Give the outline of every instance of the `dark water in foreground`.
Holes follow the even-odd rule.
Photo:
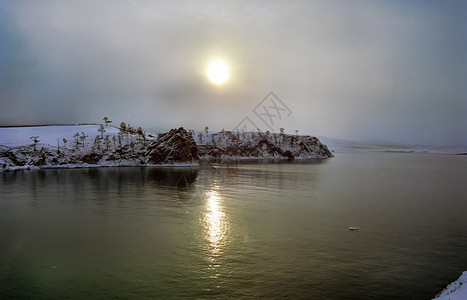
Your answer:
[[[361,154],[339,154],[333,159],[306,163],[205,165],[199,170],[164,170],[148,168],[116,168],[24,171],[0,173],[0,298],[14,297],[42,299],[139,298],[256,298],[369,299],[429,299],[467,268],[467,157],[434,155],[365,153]],[[361,231],[347,231],[348,226],[359,226]]]

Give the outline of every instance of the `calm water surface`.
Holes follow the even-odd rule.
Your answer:
[[[360,153],[356,154],[337,154],[335,158],[321,161],[270,164],[250,163],[207,163],[198,170],[165,170],[150,168],[122,168],[39,170],[0,173],[0,298],[10,297],[43,299],[140,298],[242,298],[349,299],[429,299],[467,268],[467,157],[437,155]],[[348,226],[359,226],[361,231],[348,231]]]

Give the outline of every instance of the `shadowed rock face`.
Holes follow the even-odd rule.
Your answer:
[[[159,135],[156,141],[151,142],[146,153],[147,159],[146,163],[153,164],[167,164],[179,162],[189,162],[198,160],[198,149],[192,135],[187,132],[182,126],[178,129],[173,129],[168,132]]]

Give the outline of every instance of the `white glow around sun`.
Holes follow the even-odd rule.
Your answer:
[[[229,70],[227,66],[222,60],[218,59],[213,61],[209,64],[207,71],[207,74],[209,78],[213,83],[217,84],[221,84],[225,82],[228,78],[229,72]]]

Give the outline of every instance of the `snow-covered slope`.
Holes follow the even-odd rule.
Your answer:
[[[44,146],[57,146],[58,144],[63,145],[63,139],[72,142],[76,133],[80,134],[83,132],[88,136],[85,140],[86,144],[88,145],[93,142],[97,135],[101,135],[99,131],[101,125],[77,125],[75,126],[72,125],[68,126],[46,126],[24,127],[12,127],[0,128],[0,145],[11,147],[25,146],[33,144],[31,137],[38,136],[39,142],[37,146],[39,147]],[[104,126],[104,135],[116,136],[119,132],[119,129],[111,126]]]
[[[26,169],[33,167],[65,167],[151,165],[196,165],[197,156],[193,157],[186,154],[191,152],[183,148],[195,144],[191,135],[183,129],[173,130],[163,135],[165,139],[157,139],[142,132],[136,134],[136,131],[120,130],[114,127],[98,125],[79,125],[77,126],[49,126],[0,128],[0,170]],[[153,149],[158,149],[159,157],[154,153]]]
[[[464,271],[462,275],[455,281],[449,285],[440,293],[432,300],[463,300],[467,299],[467,271]]]

